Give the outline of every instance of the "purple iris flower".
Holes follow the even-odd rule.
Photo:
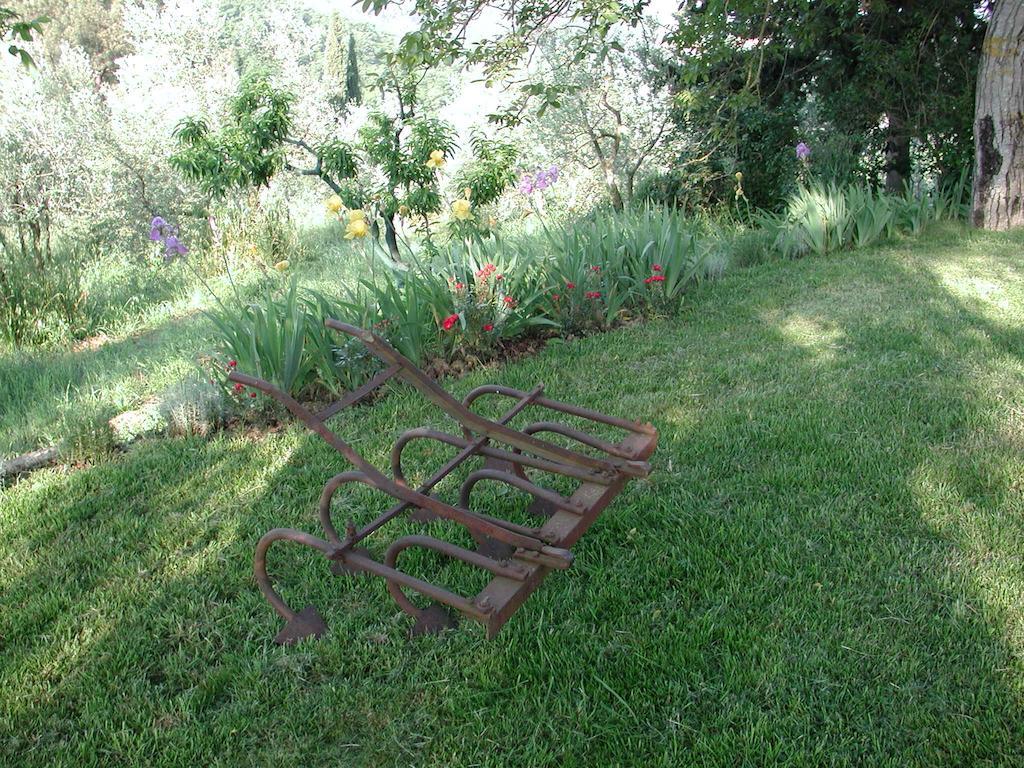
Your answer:
[[[802,141],[796,145],[796,154],[798,159],[802,161],[808,160],[811,154],[811,148]]]
[[[547,169],[539,169],[533,173],[525,173],[521,176],[521,180],[519,186],[519,191],[525,195],[529,195],[536,191],[544,190],[556,182],[559,176],[559,169],[556,164]]]
[[[156,216],[151,223],[150,240],[162,243],[164,247],[164,261],[169,263],[177,257],[187,255],[188,249],[181,241],[178,236],[178,228],[169,224],[162,217]]]

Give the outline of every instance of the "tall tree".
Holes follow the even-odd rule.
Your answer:
[[[354,33],[350,33],[348,44],[348,52],[345,82],[345,102],[358,105],[362,103],[362,96],[359,70],[357,61],[356,42]]]
[[[1024,4],[1018,0],[994,0],[991,19],[985,39],[978,76],[974,124],[975,152],[972,216],[973,225],[988,229],[1001,230],[1024,225]]]
[[[324,51],[324,69],[328,82],[328,86],[332,91],[339,90],[345,75],[345,56],[342,27],[343,23],[339,14],[333,12],[329,18]]]
[[[681,133],[673,126],[672,102],[668,87],[652,87],[646,76],[652,58],[661,49],[660,30],[651,25],[641,24],[635,29],[627,28],[615,31],[608,39],[617,45],[604,56],[588,55],[581,66],[565,69],[566,32],[554,34],[541,41],[537,58],[538,74],[546,81],[556,81],[568,87],[559,103],[532,122],[532,131],[559,161],[578,164],[594,172],[604,185],[613,208],[620,209],[632,202],[638,177],[653,168],[676,162],[681,148]]]
[[[748,114],[754,116],[756,129],[767,118],[772,124],[789,114],[791,132],[796,126],[798,107],[810,98],[821,120],[830,129],[859,139],[867,149],[881,151],[884,182],[889,191],[902,191],[911,176],[911,144],[917,140],[933,156],[941,174],[952,175],[970,164],[970,119],[973,81],[985,24],[975,13],[975,0],[776,0],[705,0],[683,9],[677,34],[676,78],[681,88],[695,90],[723,128],[731,130],[738,155],[751,142],[743,136]],[[770,129],[777,140],[786,136],[785,124]]]

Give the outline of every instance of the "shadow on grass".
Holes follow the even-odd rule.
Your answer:
[[[9,734],[5,749],[26,765],[110,763],[515,765],[856,764],[1015,763],[1023,758],[1019,625],[1021,518],[1019,449],[1005,434],[1003,391],[1020,392],[1020,330],[948,288],[931,268],[940,256],[883,252],[763,268],[697,292],[684,319],[592,338],[454,384],[460,394],[487,378],[526,388],[543,379],[551,396],[655,422],[663,434],[651,481],[632,484],[579,544],[574,569],[551,577],[493,642],[470,628],[406,644],[406,622],[376,579],[331,580],[321,560],[292,548],[276,551],[271,567],[292,605],[317,604],[332,630],[323,641],[280,650],[268,642],[281,623],[259,596],[249,573],[252,548],[266,528],[290,524],[316,533],[315,501],[323,482],[342,465],[320,441],[293,431],[250,442],[239,438],[153,443],[118,461],[63,478],[47,476],[8,491],[0,529],[12,548],[4,560],[0,720]],[[338,420],[338,431],[380,465],[398,431],[434,417],[410,396],[400,395]],[[359,489],[346,499],[362,521],[382,500]]]
[[[81,348],[56,352],[52,350],[10,351],[0,358],[0,455],[13,454],[39,447],[41,441],[75,439],[77,435],[66,433],[69,427],[91,430],[124,409],[134,406],[142,399],[156,394],[182,374],[182,369],[194,368],[198,352],[197,337],[202,335],[201,320],[190,316],[172,318],[151,331],[104,344],[94,348]]]

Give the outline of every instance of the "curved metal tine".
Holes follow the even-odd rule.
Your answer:
[[[358,482],[376,488],[368,476],[362,472],[357,470],[340,473],[331,478],[325,485],[320,497],[318,513],[321,524],[329,540],[337,546],[347,546],[353,542],[343,542],[331,520],[331,504],[334,494],[341,485],[354,482]]]
[[[266,553],[273,543],[283,540],[292,541],[320,551],[330,558],[336,549],[328,542],[294,529],[277,528],[270,531],[261,538],[256,548],[253,564],[254,575],[258,585],[265,598],[275,610],[288,623],[274,639],[279,644],[290,644],[309,636],[319,637],[327,631],[326,625],[313,605],[308,605],[300,612],[294,612],[274,589],[266,569]]]
[[[534,399],[533,405],[564,413],[622,429],[630,432],[644,434],[654,434],[655,430],[652,425],[612,416],[571,404],[541,396]],[[483,395],[494,394],[514,398],[521,397],[524,393],[520,390],[499,385],[484,385],[474,389],[464,398],[463,403],[467,409],[477,399]]]
[[[485,612],[464,597],[398,570],[395,566],[397,556],[405,546],[395,547],[408,539],[417,537],[403,537],[393,542],[386,554],[384,563],[380,563],[369,557],[357,554],[345,556],[345,562],[353,567],[381,577],[387,581],[389,590],[394,597],[397,590],[396,601],[402,609],[415,617],[420,612],[396,586],[404,586],[437,601],[453,607],[466,615],[479,621],[486,621],[487,616]]]
[[[629,476],[643,476],[647,473],[642,468],[633,466],[636,462],[603,459],[578,453],[554,444],[530,436],[480,416],[467,408],[383,340],[370,332],[348,324],[328,318],[325,322],[326,326],[357,338],[365,344],[370,351],[387,364],[400,364],[403,368],[399,375],[460,424],[478,434],[482,434],[552,461],[577,465],[608,473],[620,473]]]
[[[402,610],[417,619],[412,634],[438,631],[455,625],[442,611],[438,615],[433,608],[418,609],[403,592],[401,585],[405,585],[459,611],[465,615],[486,625],[494,608],[486,598],[479,601],[471,601],[430,584],[430,590],[419,588],[414,584],[396,579],[387,579],[388,591]],[[480,554],[428,536],[412,535],[395,540],[385,554],[385,567],[397,572],[397,560],[402,551],[411,547],[419,547],[432,550],[449,557],[483,569],[495,575],[522,582],[528,578],[530,572],[518,563],[499,563]]]
[[[522,429],[524,434],[536,434],[542,432],[547,432],[561,435],[587,446],[617,457],[627,458],[631,455],[615,444],[560,422],[540,421],[529,424]]]
[[[464,482],[460,490],[460,506],[468,508],[471,492],[477,483],[484,480],[506,483],[531,495],[535,498],[546,502],[558,509],[562,509],[575,514],[583,514],[586,510],[585,506],[578,502],[545,488],[536,485],[528,480],[509,473],[485,468],[471,473]]]
[[[584,469],[541,459],[526,454],[516,453],[483,445],[479,449],[479,455],[503,460],[515,465],[524,465],[546,472],[570,477],[584,481],[609,486],[615,479]],[[416,428],[407,431],[401,435],[392,450],[392,470],[398,478],[401,474],[401,454],[407,444],[416,439],[432,439],[460,448],[464,447],[470,442],[463,438],[428,428]]]
[[[395,540],[389,548],[385,557],[385,564],[394,567],[399,553],[413,546],[425,548],[485,570],[495,575],[519,581],[525,581],[530,574],[528,570],[515,563],[501,563],[472,551],[434,537],[416,534],[404,536]]]
[[[329,539],[338,547],[347,549],[373,532],[386,522],[404,511],[409,506],[406,501],[389,510],[372,522],[355,532],[355,535],[347,534],[343,540],[335,528],[331,519],[330,505],[334,494],[341,485],[353,482],[359,482],[377,490],[381,490],[360,471],[350,471],[336,475],[329,480],[322,491],[319,507],[319,515],[321,523]],[[525,536],[539,539],[544,543],[551,543],[541,537],[541,530],[536,527],[523,526],[466,509],[465,511],[481,519]]]

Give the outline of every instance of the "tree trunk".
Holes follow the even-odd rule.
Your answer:
[[[972,224],[983,229],[1002,230],[1024,225],[1024,4],[1018,0],[995,0],[983,47],[978,76],[974,125],[975,153],[972,212]]]
[[[610,162],[602,162],[602,169],[607,190],[608,190],[614,210],[619,211],[624,210],[624,202],[616,177],[613,167]]]
[[[884,163],[883,169],[885,173],[885,188],[888,193],[901,194],[905,191],[911,172],[910,139],[904,122],[901,116],[893,112],[886,113],[888,124]]]

